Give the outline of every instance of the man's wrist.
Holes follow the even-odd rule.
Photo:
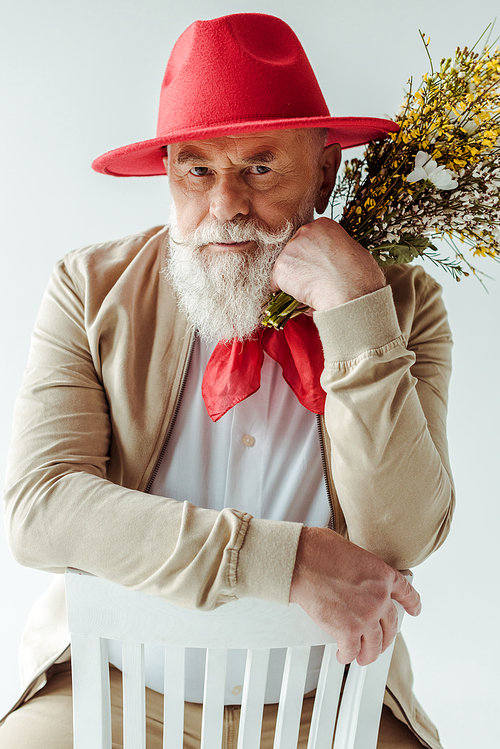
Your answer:
[[[337,535],[334,531],[324,528],[310,527],[304,526],[300,534],[290,588],[290,603],[301,603],[304,599],[304,597],[310,589],[310,577],[318,563],[318,556],[322,538],[325,533]]]
[[[365,283],[355,287],[347,287],[344,289],[328,289],[316,295],[314,301],[314,311],[325,311],[342,305],[368,295],[385,287],[386,283],[385,276],[379,279],[370,283]]]

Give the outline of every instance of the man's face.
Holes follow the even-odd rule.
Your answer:
[[[171,193],[176,207],[178,226],[181,234],[192,232],[205,222],[213,221],[222,223],[241,217],[253,218],[269,229],[275,230],[294,215],[306,196],[313,192],[316,199],[321,184],[322,170],[312,157],[311,136],[307,130],[281,130],[174,144],[169,147],[168,166]],[[236,251],[249,248],[216,244],[206,248],[214,251]]]
[[[217,339],[244,338],[250,336],[258,324],[262,307],[269,295],[272,267],[278,254],[301,225],[313,220],[315,206],[324,211],[329,194],[325,174],[333,160],[324,157],[330,149],[324,149],[316,134],[306,130],[279,130],[267,132],[174,144],[169,147],[165,165],[169,176],[173,205],[171,218],[170,261],[169,273],[183,308],[202,336]]]

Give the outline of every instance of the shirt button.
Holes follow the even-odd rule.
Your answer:
[[[255,438],[252,436],[247,434],[242,437],[242,442],[244,446],[250,447],[254,445],[255,443]]]
[[[240,685],[236,686],[232,689],[232,694],[236,696],[240,694],[242,691],[242,686]]]

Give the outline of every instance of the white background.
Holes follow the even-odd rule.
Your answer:
[[[435,59],[452,54],[457,45],[473,44],[498,10],[498,1],[396,0],[269,0],[241,2],[237,0],[43,0],[2,0],[0,7],[1,104],[1,271],[0,470],[3,474],[13,404],[27,356],[30,335],[41,296],[53,263],[69,250],[91,242],[110,239],[166,221],[168,188],[163,178],[119,179],[93,173],[89,163],[102,152],[128,143],[154,137],[159,90],[168,55],[176,38],[193,20],[244,11],[261,11],[281,16],[295,29],[308,53],[333,115],[391,116],[399,106],[408,75],[418,78],[427,70],[427,60],[417,29],[431,35],[431,50]],[[416,571],[416,584],[423,597],[424,609],[417,621],[406,619],[405,630],[413,657],[417,695],[439,727],[445,749],[492,749],[499,746],[499,691],[498,604],[496,570],[500,497],[498,476],[499,364],[498,344],[500,267],[483,261],[484,269],[497,279],[488,282],[489,294],[473,279],[455,283],[441,272],[428,268],[443,284],[455,340],[454,365],[449,424],[450,446],[458,493],[458,506],[453,530],[444,547]],[[1,535],[0,714],[17,695],[16,650],[31,601],[50,583],[47,574],[22,568],[11,560],[5,540]]]

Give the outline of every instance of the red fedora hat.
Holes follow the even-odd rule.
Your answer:
[[[180,36],[171,53],[162,85],[156,138],[136,143],[113,150],[97,158],[92,165],[96,171],[117,176],[144,176],[165,174],[163,160],[166,145],[170,143],[219,137],[228,135],[286,128],[329,128],[328,143],[337,142],[344,148],[383,138],[399,129],[393,121],[377,118],[331,117],[317,80],[301,44],[292,29],[279,18],[263,14],[243,13],[194,23]]]

